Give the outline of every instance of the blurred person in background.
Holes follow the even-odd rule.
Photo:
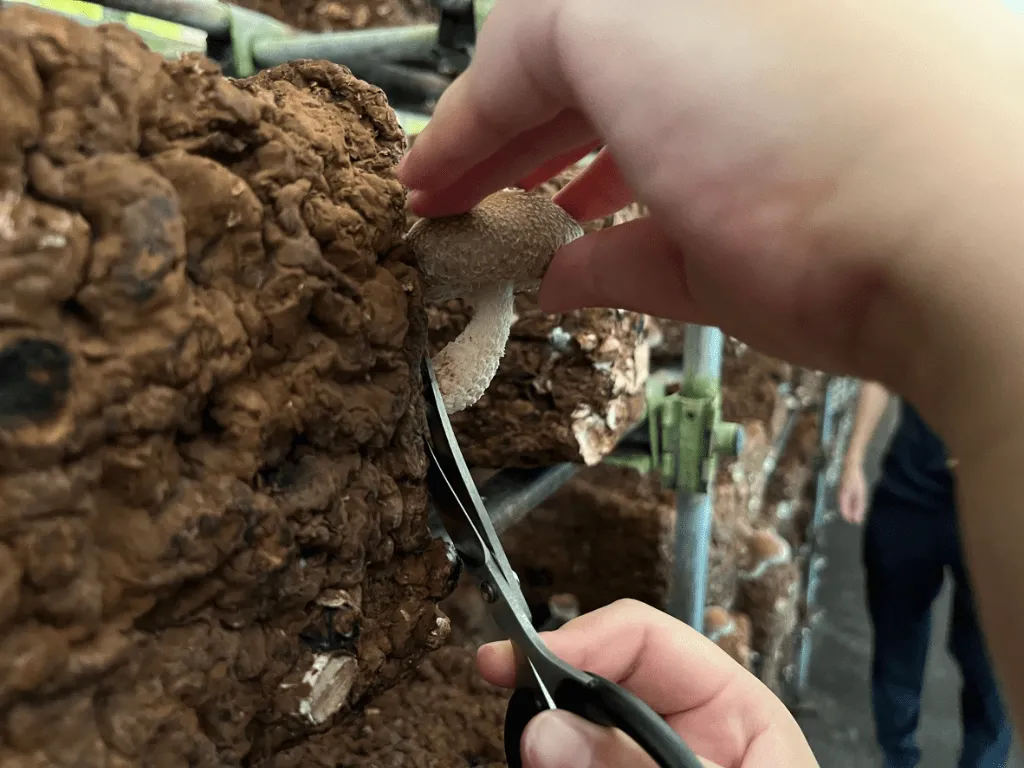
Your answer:
[[[865,457],[890,402],[890,393],[879,383],[865,382],[861,387],[840,490],[840,511],[847,523],[865,524],[863,560],[866,574],[868,608],[874,632],[873,661],[871,675],[873,711],[878,742],[885,757],[884,768],[908,768],[919,765],[921,754],[916,742],[926,659],[930,641],[932,608],[948,570],[952,574],[953,590],[948,647],[962,674],[961,712],[964,734],[959,768],[996,768],[1007,764],[1011,732],[979,622],[962,550],[956,510],[953,462],[943,443],[912,405],[902,400],[899,422],[884,458],[880,478],[868,504],[868,485],[865,473]]]

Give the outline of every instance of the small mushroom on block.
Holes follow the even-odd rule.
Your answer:
[[[537,288],[557,249],[583,235],[582,226],[548,198],[512,188],[493,193],[468,213],[433,219],[421,219],[412,226],[406,239],[421,268],[426,288],[425,299],[434,303],[462,297],[474,306],[474,315],[461,334],[434,356],[433,363],[447,412],[460,412],[480,399],[497,371],[514,321],[514,294]]]
[[[705,611],[704,619],[706,636],[746,669],[752,670],[755,655],[751,647],[752,625],[749,617],[741,613],[733,613],[721,606],[709,606]]]

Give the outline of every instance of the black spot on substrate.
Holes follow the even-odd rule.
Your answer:
[[[9,344],[0,351],[0,427],[9,427],[26,422],[43,422],[55,416],[66,402],[71,376],[71,358],[63,347],[55,342],[38,339],[20,339]]]

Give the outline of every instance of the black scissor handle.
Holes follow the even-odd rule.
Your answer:
[[[570,678],[564,679],[552,695],[557,706],[598,725],[616,727],[633,739],[653,760],[661,768],[702,768],[701,762],[666,721],[644,702],[623,688],[600,676],[590,674],[586,683]],[[521,739],[526,726],[533,717],[548,709],[537,690],[529,688],[519,688],[513,694],[506,710],[504,743],[508,768],[522,768]]]

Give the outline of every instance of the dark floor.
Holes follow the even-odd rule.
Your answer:
[[[822,768],[877,768],[881,760],[874,743],[869,704],[870,629],[864,603],[864,582],[860,564],[861,531],[837,518],[829,525],[824,553],[828,560],[819,594],[825,613],[815,632],[808,690],[800,715],[800,721]],[[945,589],[934,607],[935,628],[925,686],[919,741],[924,754],[922,764],[923,768],[955,768],[959,749],[960,731],[958,711],[959,673],[944,649],[949,612],[949,592]],[[885,444],[886,432],[873,450],[875,462]],[[1018,754],[1009,763],[1014,768],[1024,768],[1024,760]],[[869,474],[875,474],[875,467],[869,467]]]

